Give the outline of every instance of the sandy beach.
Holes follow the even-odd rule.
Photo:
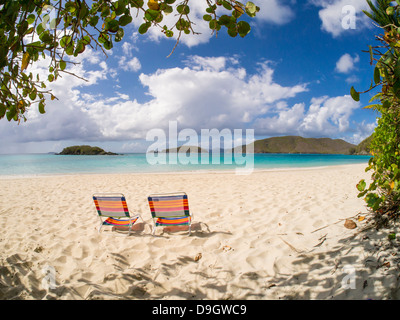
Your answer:
[[[387,234],[397,230],[389,229],[360,231],[368,226],[369,216],[363,200],[357,198],[356,185],[361,178],[370,179],[363,164],[309,169],[257,171],[250,175],[236,175],[232,173],[130,174],[74,175],[9,178],[0,178],[0,299],[285,299],[400,299],[398,241],[389,241]],[[166,230],[158,227],[155,237],[151,235],[152,221],[147,199],[150,193],[185,191],[188,195],[190,209],[194,217],[191,237],[185,230]],[[131,213],[140,213],[144,221],[137,224],[130,236],[126,237],[115,231],[98,233],[99,220],[91,195],[97,192],[120,192],[125,194]],[[343,225],[346,219],[354,221],[358,227],[350,230]]]

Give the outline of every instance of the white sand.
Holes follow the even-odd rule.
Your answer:
[[[365,165],[348,165],[326,168],[256,172],[245,177],[231,173],[80,175],[0,179],[0,299],[299,299],[384,299],[399,298],[398,285],[397,248],[387,240],[387,230],[359,233],[367,224],[368,217],[360,222],[356,219],[367,213],[363,200],[357,198],[356,185],[361,178],[369,179],[369,174],[364,172]],[[158,227],[155,237],[151,235],[152,222],[147,197],[150,193],[184,191],[188,194],[190,210],[194,213],[193,231],[190,237],[183,231],[169,232]],[[140,213],[144,220],[128,238],[114,231],[98,233],[99,220],[91,197],[94,192],[121,192],[125,194],[130,211]],[[357,223],[357,228],[351,230],[344,228],[344,219],[350,217]],[[354,282],[344,281],[354,274]]]

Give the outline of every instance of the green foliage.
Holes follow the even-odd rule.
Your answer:
[[[115,155],[117,154],[111,152],[107,152],[101,148],[96,146],[92,147],[92,146],[85,145],[82,145],[78,146],[72,146],[64,148],[59,154],[60,155]]]
[[[45,113],[46,98],[57,99],[46,87],[48,82],[56,81],[63,72],[73,74],[68,71],[68,57],[77,56],[85,51],[87,47],[100,48],[105,52],[113,48],[114,43],[124,40],[124,28],[132,22],[134,18],[139,19],[139,15],[130,13],[135,11],[143,13],[143,22],[138,29],[139,34],[145,34],[151,28],[157,28],[168,38],[176,36],[178,44],[182,34],[196,34],[191,20],[190,0],[177,1],[171,0],[101,0],[94,1],[76,0],[64,1],[56,0],[0,0],[0,119],[4,118],[17,121],[26,120],[24,114],[31,105],[37,104],[40,113]],[[215,34],[223,27],[227,27],[228,35],[244,37],[250,32],[251,27],[241,16],[254,17],[260,9],[250,1],[245,4],[235,0],[201,0],[207,3],[204,20]],[[28,73],[29,66],[46,57],[50,58],[47,79],[39,79],[39,75]],[[176,21],[171,27],[162,23],[164,15],[175,14]]]
[[[375,61],[374,77],[374,85],[367,91],[379,86],[382,90],[369,101],[380,101],[366,107],[376,110],[380,115],[378,123],[370,142],[370,151],[372,156],[365,171],[372,171],[372,181],[368,187],[365,181],[361,180],[357,186],[359,197],[364,197],[368,207],[379,215],[387,215],[390,219],[399,217],[400,203],[400,79],[400,5],[390,1],[378,0],[375,7],[371,1],[367,1],[372,12],[364,12],[382,28],[383,34],[375,37],[381,44],[375,47],[370,47],[371,64]],[[359,93],[352,87],[351,96],[358,101]]]
[[[294,153],[292,154],[300,153],[307,154],[305,153],[324,154],[351,154],[351,148],[357,147],[341,139],[319,138],[306,138],[298,136],[284,136],[282,137],[274,137],[254,141],[254,153]]]

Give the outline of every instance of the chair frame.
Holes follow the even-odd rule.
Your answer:
[[[131,215],[129,210],[125,196],[121,193],[96,193],[92,195],[93,200],[94,200],[97,213],[100,220],[100,225],[98,229],[99,234],[100,233],[102,228],[105,224],[106,220],[103,221],[102,217],[113,218],[120,221],[124,221],[125,220],[120,218],[128,218],[129,220],[129,227],[127,236],[129,236],[131,232],[132,226],[136,223],[139,218],[143,221],[143,219],[140,214]],[[96,203],[97,197],[119,197],[121,198],[121,202],[126,204],[127,210],[126,212],[125,210],[125,215],[118,214],[114,215],[110,214],[103,214],[102,211],[97,208]],[[135,219],[136,217],[136,220],[133,224],[131,220]],[[114,226],[117,226],[116,223]],[[113,224],[109,225],[113,226]]]
[[[184,192],[174,192],[170,193],[154,193],[149,195],[147,199],[148,199],[148,203],[149,205],[153,223],[152,235],[155,235],[155,231],[157,226],[155,221],[159,218],[165,218],[163,219],[182,217],[188,217],[188,224],[189,237],[191,234],[191,223],[193,219],[194,215],[191,211],[190,209],[189,211],[189,215],[182,215],[171,217],[173,216],[165,216],[159,215],[155,212],[151,211],[150,202],[150,198],[155,197],[165,197],[177,195],[187,196],[188,195]],[[159,224],[162,226],[167,226],[164,224]]]

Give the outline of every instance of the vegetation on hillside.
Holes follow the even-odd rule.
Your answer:
[[[87,145],[82,145],[80,146],[72,146],[64,148],[59,154],[60,155],[115,155],[117,154],[111,152],[107,152],[101,148],[96,146],[94,147]]]
[[[280,137],[275,137],[254,141],[254,153],[288,153],[311,154],[351,154],[351,148],[355,149],[357,146],[340,139],[320,138],[305,138],[298,136],[284,136]]]

